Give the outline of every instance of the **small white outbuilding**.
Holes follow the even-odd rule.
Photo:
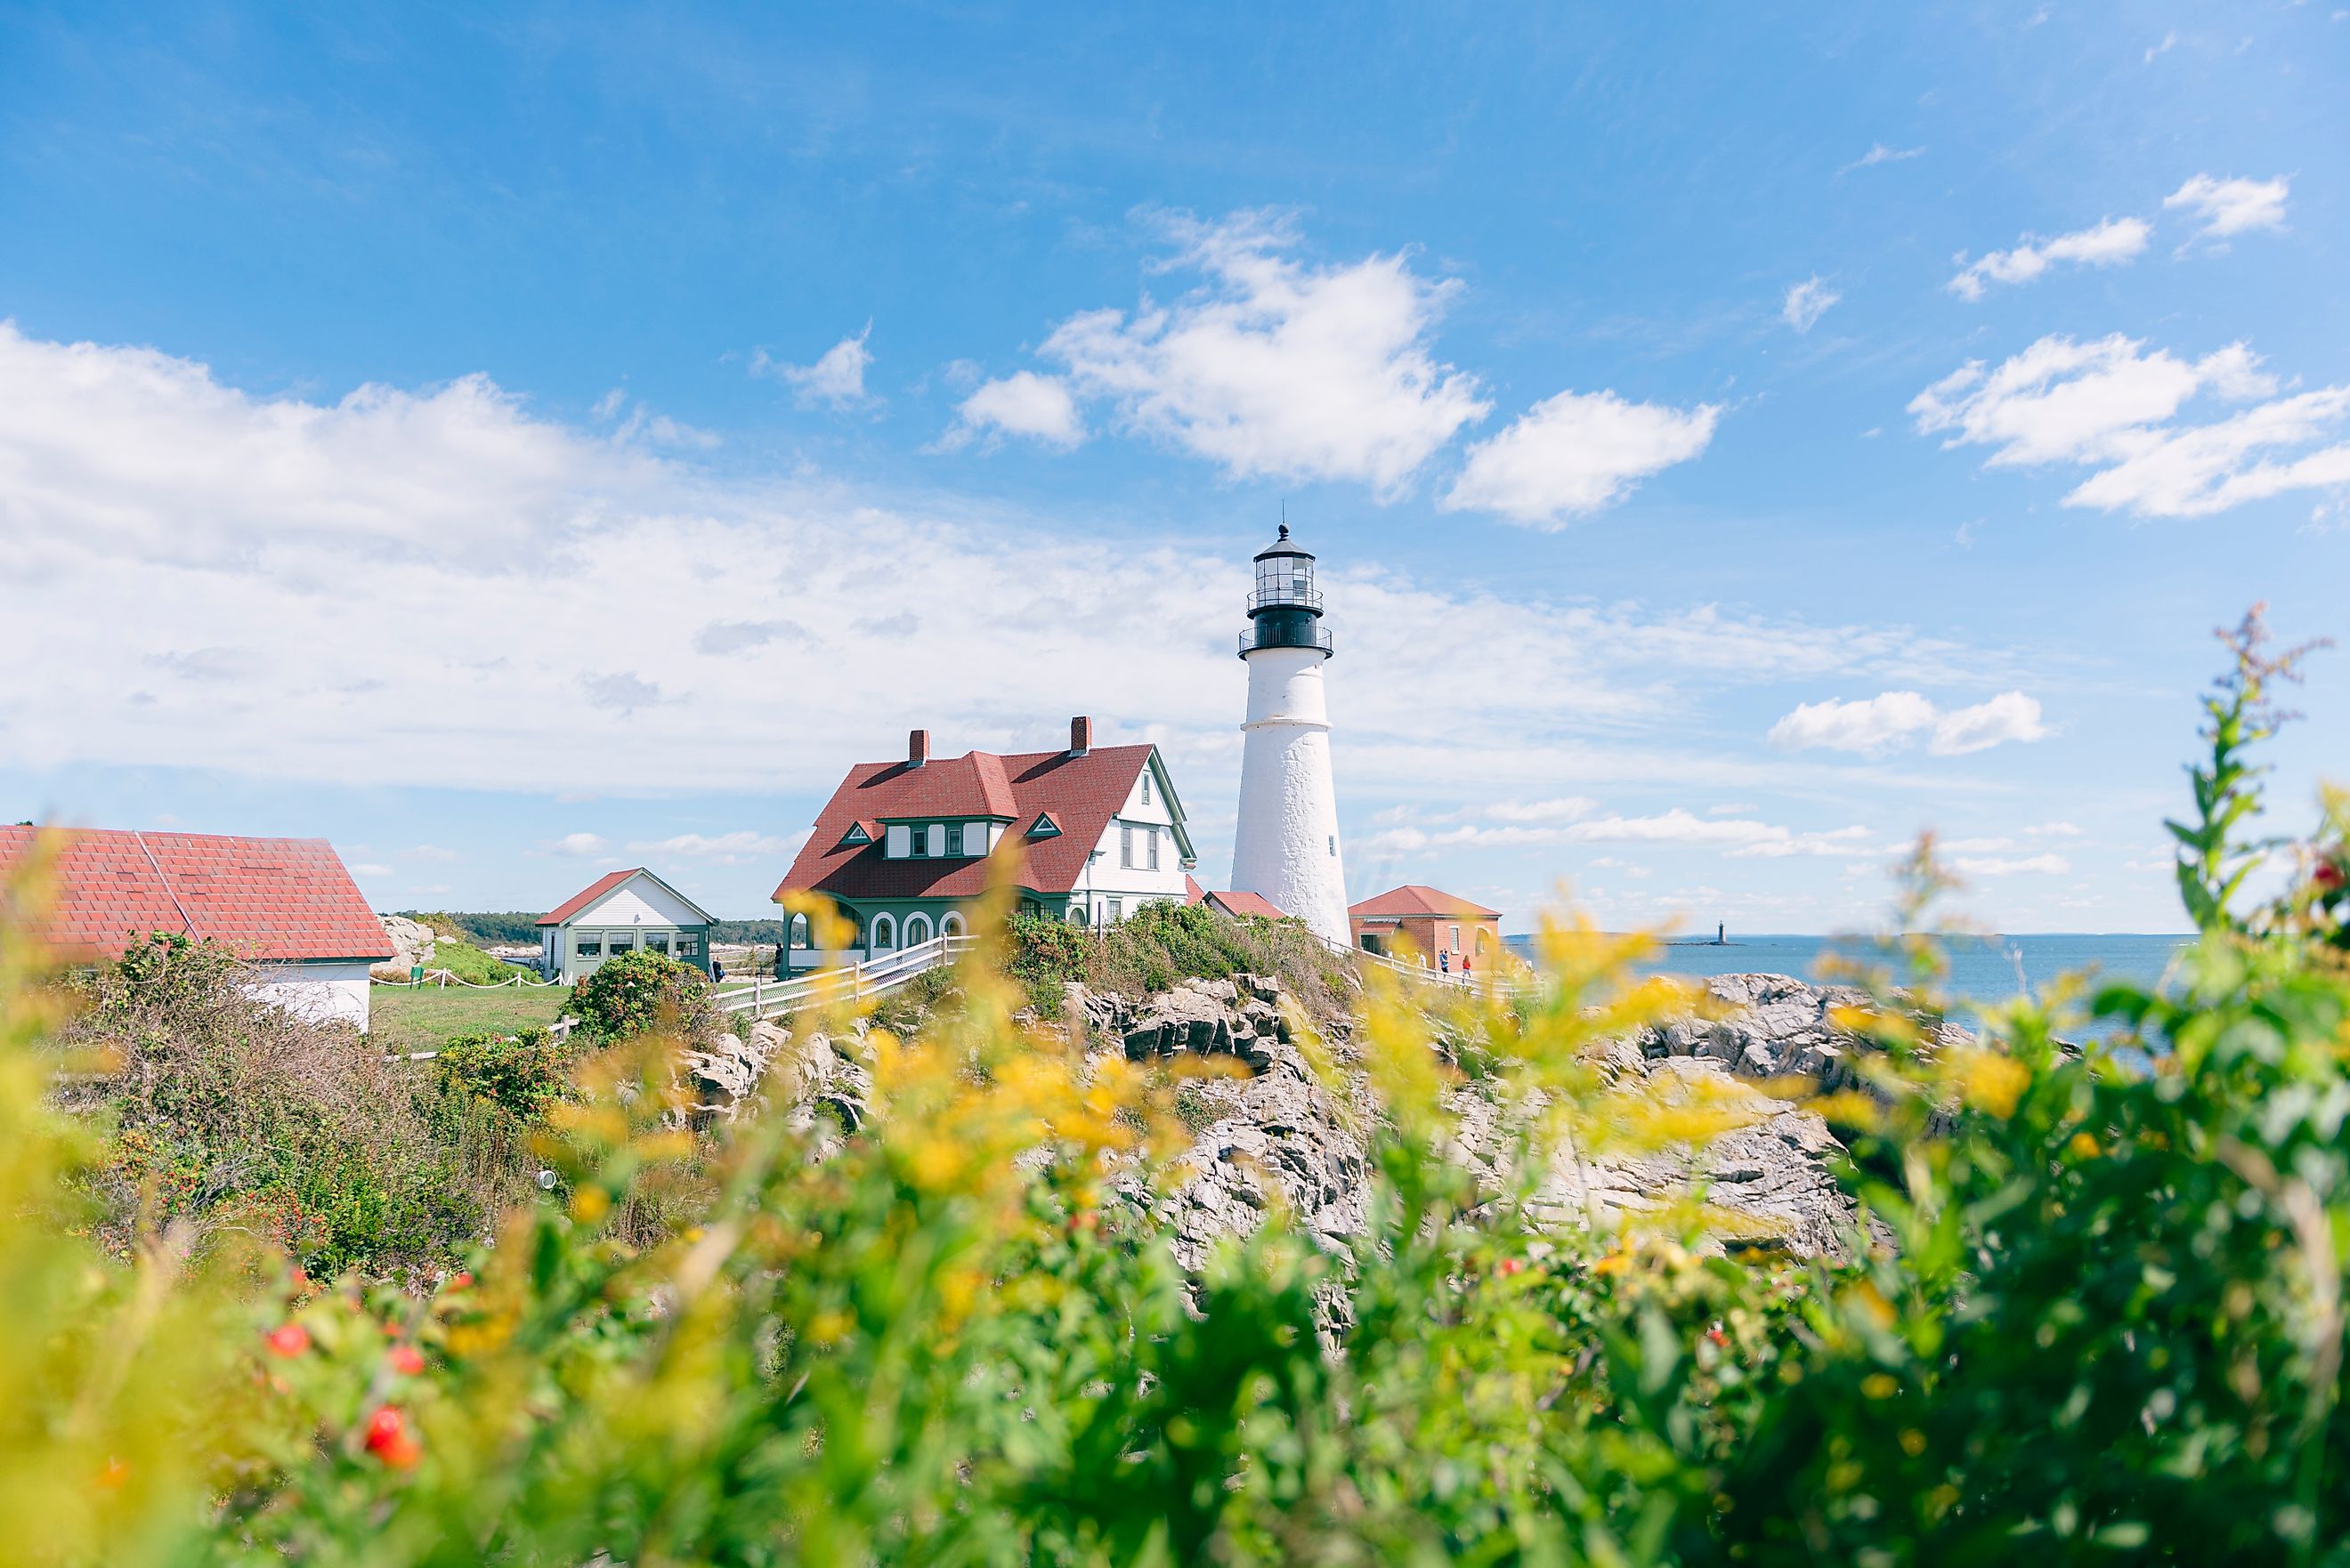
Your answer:
[[[68,963],[116,959],[156,932],[218,943],[253,963],[259,993],[303,1017],[349,1023],[364,1033],[369,1023],[369,969],[393,955],[393,945],[328,841],[133,831],[0,828],[0,881],[46,845],[50,859],[47,909],[36,913],[36,937]]]
[[[611,959],[634,950],[653,950],[709,972],[709,929],[713,918],[647,868],[633,868],[609,873],[542,917],[538,923],[542,940],[541,972],[575,985]]]

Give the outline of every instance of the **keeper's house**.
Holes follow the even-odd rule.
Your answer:
[[[369,1024],[369,970],[394,954],[393,945],[328,841],[107,830],[48,830],[51,849],[47,909],[23,911],[33,938],[68,964],[113,961],[157,931],[217,943],[254,964],[257,992],[290,1012],[314,1020],[348,1022],[364,1033]],[[0,903],[6,902],[5,880],[33,855],[44,830],[0,826]]]
[[[575,985],[613,958],[639,950],[660,952],[708,973],[710,915],[648,869],[635,868],[610,872],[542,917],[537,924],[542,937],[541,973]]]
[[[1073,718],[1066,749],[1010,755],[972,751],[959,757],[933,759],[927,730],[912,731],[903,760],[857,764],[837,787],[775,897],[779,901],[795,892],[823,895],[855,925],[851,960],[865,960],[967,929],[969,908],[989,886],[990,856],[1009,857],[1020,911],[1093,925],[1114,923],[1149,903],[1187,901],[1187,872],[1195,863],[1182,807],[1154,744],[1094,747],[1089,718]],[[790,963],[800,968],[818,963],[805,915],[790,919]]]
[[[1404,885],[1352,905],[1347,912],[1357,945],[1370,952],[1396,955],[1408,949],[1424,963],[1436,964],[1439,954],[1451,954],[1452,969],[1458,970],[1464,955],[1481,969],[1494,961],[1503,949],[1497,911],[1461,897],[1423,885]]]

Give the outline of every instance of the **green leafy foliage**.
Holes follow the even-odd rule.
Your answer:
[[[1459,998],[1444,1032],[1479,1040],[1499,1143],[1481,1170],[1457,1160],[1459,1081],[1431,1051],[1422,1006],[1373,981],[1353,1041],[1379,1114],[1370,1127],[1367,1231],[1347,1241],[1305,1235],[1277,1208],[1185,1279],[1151,1211],[1154,1189],[1175,1179],[1180,1083],[1013,1026],[1029,984],[973,965],[916,1038],[870,1032],[873,1116],[845,1141],[782,1116],[735,1123],[694,1185],[660,1036],[584,1060],[534,1147],[558,1175],[557,1197],[508,1206],[495,1244],[432,1291],[309,1282],[263,1254],[234,1277],[185,1270],[161,1242],[117,1264],[88,1247],[79,1176],[104,1144],[46,1096],[54,1009],[0,944],[0,1495],[40,1500],[11,1512],[10,1550],[35,1563],[2326,1563],[2350,1562],[2350,1437],[2341,1410],[2350,1209],[2350,977],[2335,888],[2345,823],[2338,799],[2284,896],[2258,910],[2214,897],[2199,942],[2162,985],[2056,989],[2003,1009],[1978,1040],[1939,1033],[1932,943],[1908,938],[1888,950],[1877,1004],[1846,1015],[1858,1083],[1818,1104],[1853,1142],[1845,1178],[1876,1228],[1850,1235],[1851,1262],[1793,1259],[1762,1243],[1705,1257],[1685,1210],[1597,1228],[1561,1215],[1544,1183],[1558,1148],[1657,1150],[1740,1123],[1732,1103],[1659,1106],[1649,1088],[1611,1082],[1594,1049],[1688,1004],[1668,983],[1632,978],[1641,941],[1550,927],[1541,996],[1509,1011]],[[1923,852],[1907,877],[1917,910],[1942,883]],[[2063,1044],[2091,1015],[2117,1033],[2079,1050]],[[840,1012],[798,1021],[847,1039]]]
[[[660,1030],[685,1038],[698,1038],[713,1025],[711,981],[699,971],[661,953],[639,949],[607,961],[575,989],[572,1010],[587,1027],[602,1038],[618,1041],[636,1038]]]
[[[484,1033],[459,1036],[445,1043],[432,1062],[444,1090],[485,1102],[521,1120],[535,1120],[565,1089],[570,1054],[551,1041],[545,1030],[534,1030],[514,1037]]]

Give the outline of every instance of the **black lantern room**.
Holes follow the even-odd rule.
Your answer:
[[[1319,624],[1324,612],[1322,597],[1315,587],[1315,556],[1292,543],[1286,524],[1280,525],[1276,542],[1254,556],[1255,586],[1246,606],[1252,625],[1240,635],[1239,652],[1243,659],[1253,650],[1279,648],[1317,649],[1327,658],[1333,651],[1330,632]]]

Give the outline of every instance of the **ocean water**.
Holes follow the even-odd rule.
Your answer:
[[[1950,970],[1945,986],[1961,1002],[1984,1003],[2007,1000],[2018,994],[2019,981],[2035,990],[2065,972],[2089,971],[2106,981],[2157,981],[2190,938],[2180,935],[2126,934],[2041,934],[1949,940],[1944,945]],[[1773,972],[1819,981],[1821,958],[1835,951],[1868,958],[1868,944],[1819,936],[1733,936],[1726,945],[1693,943],[1667,946],[1644,971],[1696,979],[1724,973]],[[1531,937],[1512,937],[1509,944],[1532,961]]]

